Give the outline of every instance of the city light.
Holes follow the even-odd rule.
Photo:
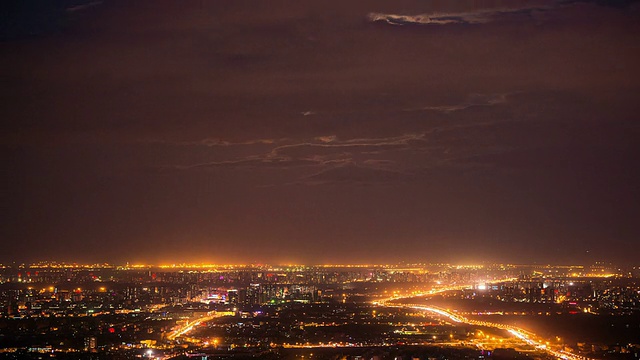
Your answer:
[[[576,271],[576,266],[526,265],[508,264],[486,265],[481,268],[442,264],[347,266],[338,267],[266,265],[218,267],[214,270],[174,267],[162,269],[153,266],[143,269],[124,266],[93,268],[89,274],[83,265],[60,271],[59,267],[40,267],[37,276],[26,264],[19,272],[32,274],[22,290],[6,292],[0,318],[18,322],[42,317],[54,322],[50,329],[51,334],[67,334],[67,326],[55,319],[82,322],[89,318],[98,323],[106,339],[135,338],[132,342],[99,344],[87,337],[82,348],[72,349],[53,346],[47,351],[82,352],[122,351],[140,348],[146,358],[162,358],[160,351],[174,355],[184,352],[184,346],[194,350],[190,355],[200,354],[204,351],[276,351],[280,349],[327,349],[433,345],[467,351],[473,349],[492,351],[497,348],[512,348],[518,351],[532,351],[565,360],[588,360],[600,355],[598,344],[589,347],[573,345],[565,339],[574,335],[565,331],[547,339],[508,322],[510,317],[533,319],[558,314],[575,317],[585,313],[595,317],[607,311],[632,311],[640,290],[615,284],[633,284],[633,278],[577,278],[568,275]],[[0,276],[7,283],[12,283],[18,278],[12,267],[5,267]],[[359,332],[361,326],[390,330],[379,333]],[[460,306],[460,299],[480,306],[472,311]],[[347,326],[355,330],[344,335],[350,338],[336,338],[331,334],[342,333]],[[493,302],[493,310],[482,309],[483,299]],[[546,311],[523,310],[537,308],[537,304],[545,304]],[[633,351],[633,345],[627,345],[619,351]],[[95,278],[110,279],[96,284]],[[283,334],[281,338],[271,336],[275,334]]]

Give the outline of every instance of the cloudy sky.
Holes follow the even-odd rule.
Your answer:
[[[48,7],[32,0],[14,6],[3,28],[0,57],[3,82],[0,107],[5,188],[0,262],[37,260],[255,263],[260,262],[324,263],[419,262],[551,262],[576,263],[603,260],[637,264],[640,231],[640,4],[632,1],[304,1],[122,0],[49,2]]]

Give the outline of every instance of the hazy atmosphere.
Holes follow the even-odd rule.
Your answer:
[[[67,261],[152,262],[202,261],[221,263],[358,263],[410,261],[568,263],[605,259],[629,264],[637,261],[640,238],[640,40],[640,4],[629,1],[307,1],[106,0],[92,2],[52,1],[46,11],[36,12],[37,0],[11,6],[14,16],[3,25],[0,45],[2,144],[5,167],[0,261],[63,260]]]

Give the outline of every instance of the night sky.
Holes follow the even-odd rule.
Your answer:
[[[10,6],[3,19],[0,59],[3,177],[3,204],[0,262],[48,260],[88,262],[344,263],[451,262],[583,263],[600,260],[637,264],[640,253],[640,4],[632,1],[452,1],[159,0],[51,1],[25,0]]]

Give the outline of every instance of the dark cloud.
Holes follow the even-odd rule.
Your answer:
[[[383,13],[369,13],[367,17],[370,22],[382,22],[386,24],[397,26],[412,26],[472,25],[487,24],[492,22],[505,21],[541,20],[545,12],[562,10],[563,7],[578,5],[582,3],[592,3],[599,6],[619,8],[627,8],[633,4],[637,3],[637,0],[616,0],[612,1],[602,0],[569,0],[565,1],[550,2],[548,5],[532,5],[524,3],[514,3],[509,7],[502,7],[478,9],[474,11],[456,12],[442,12],[426,13],[415,15],[407,15]]]
[[[508,94],[472,94],[468,96],[467,100],[459,104],[426,106],[418,109],[407,109],[407,111],[430,110],[442,112],[446,114],[451,112],[463,110],[473,107],[480,106],[489,106],[502,104],[506,102]]]
[[[534,7],[487,9],[471,12],[447,13],[437,13],[414,15],[384,14],[385,13],[370,13],[368,16],[369,21],[376,22],[384,22],[391,25],[401,26],[406,25],[441,25],[464,24],[483,24],[511,17],[522,16],[533,17],[536,13],[551,10],[551,6],[536,6]]]
[[[44,7],[46,24],[63,23],[28,36],[14,36],[1,44],[0,63],[5,71],[1,96],[2,139],[7,185],[1,261],[54,257],[76,260],[126,261],[140,254],[151,260],[272,261],[287,253],[287,261],[455,261],[457,257],[507,261],[592,261],[581,250],[622,261],[633,261],[627,253],[614,250],[636,246],[640,175],[635,169],[639,136],[640,14],[636,4],[607,5],[601,2],[522,1],[517,4],[402,1],[295,2],[291,1],[107,0],[89,8],[90,1]],[[448,26],[386,26],[387,22],[444,24]],[[337,243],[345,251],[329,253]],[[386,24],[372,24],[368,16]]]

